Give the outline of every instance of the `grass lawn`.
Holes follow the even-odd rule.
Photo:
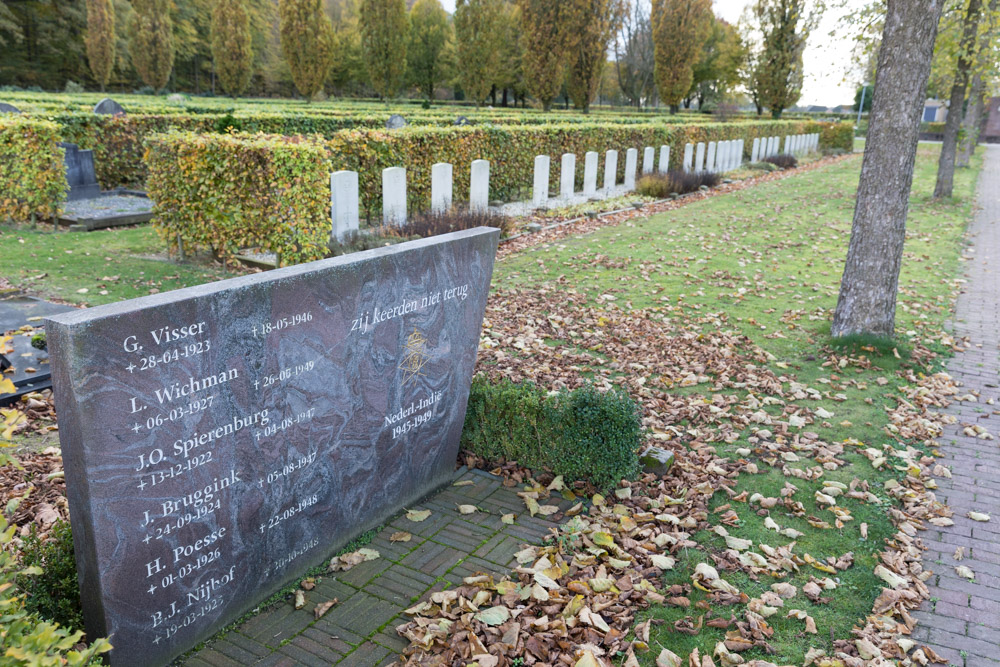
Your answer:
[[[943,352],[942,331],[956,291],[964,229],[970,217],[978,166],[956,173],[955,199],[941,202],[931,200],[938,146],[920,145],[901,278],[895,347],[854,347],[837,354],[851,358],[846,367],[830,366],[829,328],[847,248],[861,157],[855,156],[826,167],[688,205],[672,212],[535,248],[500,262],[494,277],[494,288],[555,288],[585,293],[598,308],[611,301],[627,309],[661,309],[678,323],[713,313],[724,313],[722,328],[736,328],[773,356],[771,367],[790,389],[793,380],[818,393],[798,402],[815,410],[819,405],[834,415],[809,427],[826,443],[860,442],[875,448],[894,441],[887,434],[888,410],[895,407],[905,380],[897,372],[915,364],[907,351],[917,343]],[[716,444],[719,455],[758,461],[760,474],[739,476],[735,491],[777,497],[787,481],[800,488],[795,498],[805,503],[805,516],[794,516],[779,505],[770,515],[781,526],[802,531],[794,552],[821,560],[854,552],[854,566],[831,575],[804,565],[785,580],[801,590],[811,577],[832,577],[839,583],[828,604],[813,604],[800,595],[767,620],[776,631],[769,642],[777,654],[769,656],[754,648],[742,656],[800,665],[808,648],[832,649],[832,639],[848,639],[853,625],[862,625],[884,583],[872,574],[880,549],[895,530],[885,511],[890,501],[881,484],[891,477],[902,477],[901,469],[886,465],[877,470],[851,447],[840,457],[850,464],[825,473],[824,479],[848,483],[857,478],[869,481],[879,504],[843,498],[837,500],[852,516],[841,529],[811,525],[806,515],[833,521],[831,513],[812,499],[825,484],[784,475],[781,460],[774,467],[746,454],[748,429],[735,444]],[[691,608],[655,606],[646,615],[666,622],[652,627],[651,650],[639,659],[650,666],[663,646],[683,657],[697,647],[705,656],[725,637],[725,630],[704,627],[696,635],[674,631],[673,623],[687,616],[695,623],[708,609],[697,607],[705,596],[696,589],[690,597]],[[739,513],[739,524],[727,527],[730,535],[777,547],[788,542],[764,526],[764,517],[718,490],[711,500],[710,511],[729,503]],[[700,548],[683,550],[673,571],[664,578],[664,585],[688,583],[696,563],[710,562],[703,551],[725,551],[724,538],[707,530],[692,535]],[[757,582],[740,572],[719,572],[753,599],[778,580],[763,576]],[[804,634],[803,621],[784,617],[788,608],[801,608],[815,619],[819,634]],[[742,616],[743,606],[711,608],[717,617]],[[787,466],[804,470],[817,462],[805,459]],[[709,521],[720,526],[720,515],[710,512]],[[572,341],[550,341],[552,345],[574,346]],[[861,537],[861,524],[867,524],[867,540]]]
[[[48,224],[33,230],[29,225],[0,225],[0,280],[6,280],[14,287],[44,298],[55,298],[78,304],[93,306],[214,281],[226,277],[220,267],[209,264],[179,263],[166,258],[164,244],[151,226],[112,229],[89,232],[53,232]]]

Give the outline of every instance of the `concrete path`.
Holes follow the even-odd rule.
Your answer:
[[[979,208],[969,232],[971,244],[966,253],[968,282],[959,298],[953,330],[957,336],[968,336],[974,347],[950,360],[948,372],[969,391],[980,391],[979,403],[954,402],[946,412],[957,416],[957,423],[946,427],[940,440],[945,458],[942,463],[951,469],[952,479],[939,479],[938,498],[954,509],[955,526],[927,531],[922,536],[929,549],[924,558],[924,566],[935,573],[928,581],[932,598],[916,616],[920,620],[913,639],[927,644],[957,667],[1000,666],[1000,146],[980,146],[987,157],[979,180],[977,198]],[[995,439],[985,440],[965,435],[962,430],[969,425],[983,426]],[[956,565],[967,565],[975,574],[975,581],[965,580],[954,571]],[[985,523],[966,518],[970,511],[989,513],[991,520]],[[965,550],[961,563],[953,558],[958,547]],[[995,399],[992,406],[985,401]]]
[[[394,628],[410,619],[400,612],[436,591],[461,585],[462,579],[477,573],[508,574],[516,563],[513,555],[527,543],[538,544],[559,522],[529,515],[517,488],[503,488],[500,479],[483,471],[461,469],[454,481],[471,480],[472,485],[447,486],[410,509],[429,509],[433,513],[426,521],[415,523],[400,515],[380,532],[368,547],[378,550],[382,556],[345,572],[325,574],[317,587],[306,594],[307,605],[298,611],[288,599],[260,612],[227,633],[208,642],[202,650],[188,654],[180,663],[191,667],[300,666],[324,667],[337,664],[361,667],[393,664],[408,642],[397,635]],[[335,598],[340,602],[317,621],[312,611],[316,604]],[[412,534],[410,542],[391,542],[390,536],[399,530]],[[460,505],[473,504],[482,511],[462,516],[456,508]],[[514,512],[517,518],[512,526],[501,523],[501,515]],[[557,504],[565,511],[574,503],[563,500]],[[548,502],[553,505],[560,499],[553,497]]]

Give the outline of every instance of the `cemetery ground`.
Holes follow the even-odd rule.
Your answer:
[[[421,607],[409,628],[409,660],[430,662],[430,654],[471,663],[480,646],[497,646],[511,627],[523,630],[505,656],[569,651],[557,642],[561,631],[583,646],[576,664],[676,664],[661,648],[685,658],[695,649],[728,666],[730,652],[779,664],[801,664],[821,651],[857,661],[919,603],[921,555],[908,548],[919,528],[948,524],[948,511],[927,499],[936,465],[934,440],[941,432],[934,410],[962,396],[939,371],[944,358],[964,345],[944,331],[960,281],[962,235],[971,216],[977,168],[957,172],[955,200],[931,200],[937,147],[920,145],[911,204],[897,318],[898,341],[857,340],[833,347],[828,333],[849,234],[860,157],[843,158],[826,166],[581,235],[569,226],[541,233],[521,252],[501,251],[484,325],[479,368],[493,378],[532,379],[545,388],[622,385],[641,404],[650,441],[674,451],[678,461],[663,479],[645,475],[598,498],[588,493],[581,513],[560,511],[549,518],[566,518],[557,539],[520,555],[521,571],[512,573],[527,595],[482,579],[460,584],[445,572],[430,584],[490,602],[475,617],[446,594]],[[68,300],[103,303],[223,277],[220,271],[134,257],[156,251],[149,229],[115,230],[84,235],[2,230],[0,254],[19,259],[0,268],[0,281]],[[515,521],[561,498],[551,474],[538,473],[541,485],[518,479],[526,504]],[[377,574],[358,584],[375,591]],[[445,634],[441,619],[454,622]]]

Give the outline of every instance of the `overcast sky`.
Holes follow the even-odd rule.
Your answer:
[[[805,80],[803,93],[799,105],[819,104],[832,107],[841,104],[853,103],[856,82],[851,72],[852,41],[840,35],[832,37],[828,34],[837,27],[837,20],[843,12],[831,8],[825,14],[819,27],[810,38],[804,57]],[[716,14],[731,23],[737,22],[743,10],[752,0],[713,0]],[[454,12],[455,0],[440,0],[448,12]],[[855,4],[862,0],[852,0]]]

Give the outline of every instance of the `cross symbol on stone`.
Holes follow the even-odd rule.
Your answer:
[[[133,372],[136,367],[134,364],[130,363],[128,367],[127,365],[127,370],[131,373]]]
[[[131,430],[132,430],[136,433],[138,433],[139,430],[141,430],[141,426],[137,423],[135,423]]]
[[[154,639],[153,643],[156,644],[157,644],[161,641],[161,637],[159,636],[158,636]]]
[[[144,480],[141,480],[139,486],[138,484],[138,488],[141,490],[144,490],[145,485],[146,485]]]
[[[260,532],[263,533],[265,528],[264,524],[261,524],[259,528],[260,528]]]
[[[152,539],[150,535],[147,534],[143,541],[144,543],[148,544],[151,539]]]
[[[154,593],[156,589],[156,585],[154,584],[152,585],[151,585],[148,591],[149,594],[153,594]]]
[[[262,479],[261,479],[258,481],[258,485],[261,490],[264,484],[264,480]]]
[[[256,379],[254,383],[255,389],[259,389],[259,381],[257,380]]]

